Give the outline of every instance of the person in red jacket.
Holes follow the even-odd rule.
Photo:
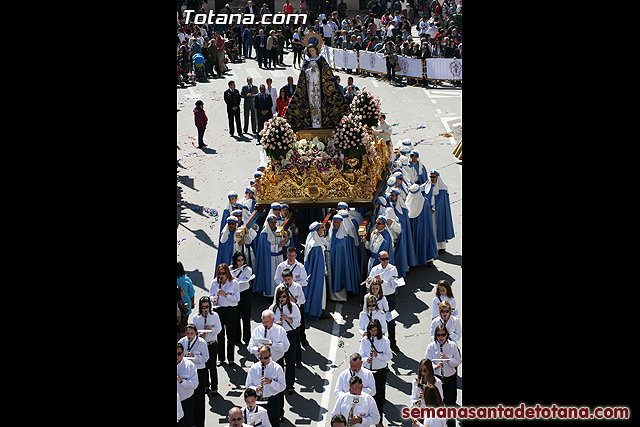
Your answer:
[[[195,124],[197,128],[198,132],[198,149],[203,149],[208,146],[203,142],[203,138],[206,127],[208,120],[205,112],[203,108],[203,101],[199,100],[195,102],[196,108],[193,110],[194,114]]]
[[[289,0],[286,0],[284,5],[283,6],[283,10],[282,10],[284,14],[289,14],[293,13],[293,7]]]

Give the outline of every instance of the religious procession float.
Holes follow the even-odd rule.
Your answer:
[[[308,55],[302,67],[294,94],[283,117],[274,117],[266,122],[261,133],[261,142],[269,159],[264,175],[257,178],[255,184],[257,204],[258,208],[267,208],[272,202],[286,203],[292,208],[335,208],[337,203],[346,202],[351,207],[370,207],[386,182],[391,149],[372,129],[378,122],[381,111],[380,100],[364,88],[349,105],[340,92],[331,68],[323,56],[319,55],[323,37],[311,32],[305,39]]]

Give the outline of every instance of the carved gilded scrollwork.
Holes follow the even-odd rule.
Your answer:
[[[269,204],[275,201],[286,202],[290,204],[340,201],[351,202],[370,202],[373,197],[387,167],[390,154],[390,147],[373,132],[369,130],[375,149],[374,161],[369,161],[365,155],[362,159],[361,167],[344,172],[332,168],[330,173],[321,173],[312,165],[309,174],[300,173],[295,170],[283,174],[272,170],[271,160],[269,163],[264,177],[257,178],[256,197],[259,203]],[[358,159],[349,159],[350,163],[356,165]]]

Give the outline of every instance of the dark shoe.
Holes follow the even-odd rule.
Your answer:
[[[292,395],[294,393],[294,389],[288,389],[287,392],[288,395]]]

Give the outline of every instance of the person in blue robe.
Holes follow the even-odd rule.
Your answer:
[[[424,192],[429,202],[433,220],[434,228],[438,249],[440,251],[446,250],[446,244],[447,240],[452,239],[455,235],[454,231],[447,185],[442,178],[437,170],[432,170],[430,173],[430,182],[426,184]]]
[[[424,165],[419,158],[419,153],[415,150],[410,151],[410,161],[407,166],[413,169],[412,174],[412,182],[421,185],[425,183],[429,180],[429,175]]]
[[[346,228],[342,225],[343,220],[342,216],[334,214],[331,227],[328,237],[330,257],[329,255],[330,295],[330,299],[336,301],[343,302],[347,300],[347,292],[354,293],[359,293],[359,283],[356,279],[354,271],[357,271],[358,266],[354,264],[353,252],[347,245],[353,245],[352,241],[349,237]]]
[[[315,221],[309,227],[309,233],[306,240],[304,252],[304,266],[307,273],[307,286],[303,287],[303,292],[305,296],[305,319],[316,320],[320,319],[326,306],[327,295],[326,294],[325,280],[327,273],[325,255],[325,251],[328,245],[326,240],[320,234],[324,229],[319,222]]]
[[[418,265],[426,264],[438,256],[437,244],[433,228],[433,223],[431,217],[430,205],[421,189],[422,187],[417,184],[414,184],[409,187],[409,194],[407,197],[406,204],[408,211],[408,215],[413,238],[415,252]]]
[[[238,195],[236,191],[232,191],[227,194],[228,200],[228,204],[224,209],[222,213],[221,220],[221,227],[219,233],[219,238],[222,233],[223,228],[226,224],[226,220],[230,214],[233,210],[238,208],[236,204],[238,199]]]
[[[289,236],[290,242],[288,246],[292,246],[296,248],[297,254],[297,261],[302,262],[303,256],[300,250],[298,243],[298,231],[297,227],[295,223],[296,216],[294,212],[290,221],[290,225],[288,228],[289,232]],[[281,209],[278,219],[278,226],[281,226],[284,222],[289,214],[289,207],[287,203],[283,203],[279,205]]]
[[[337,212],[343,219],[342,225],[347,233],[347,239],[349,239],[347,246],[348,252],[351,258],[351,264],[356,267],[351,272],[353,276],[352,280],[356,283],[361,283],[361,270],[360,261],[362,254],[362,248],[360,245],[360,239],[358,235],[358,226],[355,226],[350,217],[349,211],[342,209]]]
[[[405,277],[409,267],[417,265],[417,259],[415,253],[413,234],[410,225],[408,215],[408,210],[400,195],[399,189],[395,188],[391,190],[389,195],[392,208],[402,227],[402,231],[398,239],[397,246],[399,246],[398,253],[402,250],[404,250],[408,266],[406,271],[401,271],[397,264],[399,277]],[[395,257],[397,263],[399,263],[400,254],[396,254]]]
[[[277,216],[270,213],[267,217],[264,225],[258,239],[256,255],[256,262],[255,277],[253,285],[253,293],[260,293],[268,297],[273,297],[273,293],[277,285],[274,280],[275,273],[278,265],[283,261],[282,249],[289,241],[285,234],[281,237],[274,236],[277,222]]]
[[[394,258],[393,244],[391,236],[386,228],[387,226],[387,217],[383,215],[379,215],[376,219],[375,224],[375,228],[371,232],[368,241],[365,236],[362,237],[362,241],[370,252],[370,258],[369,256],[367,275],[368,275],[374,266],[380,263],[378,258],[379,252],[384,251],[388,252],[390,258],[389,262],[393,265],[396,265]]]
[[[238,221],[235,215],[230,215],[226,220],[226,224],[222,229],[218,246],[216,261],[214,271],[217,271],[218,264],[224,263],[231,266],[234,249],[234,236]]]

